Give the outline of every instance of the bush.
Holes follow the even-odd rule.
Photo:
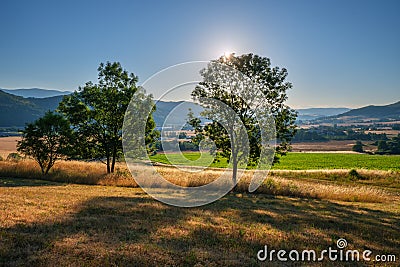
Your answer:
[[[353,181],[358,180],[366,180],[366,177],[364,177],[354,169],[351,169],[349,172],[350,181],[351,180]]]
[[[10,153],[7,157],[7,161],[12,161],[16,162],[22,159],[21,155],[18,154],[18,153],[12,152],[14,153]]]
[[[364,152],[363,147],[364,146],[361,141],[357,141],[356,143],[352,148],[353,151],[355,152],[362,153]]]

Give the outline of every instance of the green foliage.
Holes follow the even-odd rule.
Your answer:
[[[400,133],[397,137],[393,137],[391,140],[387,141],[383,140],[378,142],[377,146],[378,148],[377,154],[400,154]]]
[[[361,141],[356,141],[356,143],[354,146],[353,144],[352,151],[360,153],[363,153],[364,152],[363,147],[364,146]]]
[[[187,134],[184,132],[180,132],[178,136],[178,139],[186,139],[187,138]]]
[[[196,135],[190,141],[198,147],[200,143],[204,138],[203,132],[203,128],[201,125],[201,121],[200,119],[195,117],[193,112],[192,109],[189,109],[187,124],[191,126],[194,130]]]
[[[386,141],[384,140],[380,140],[382,141],[378,141],[377,147],[378,145],[378,151],[381,152],[386,152],[388,149],[389,148]]]
[[[46,175],[57,160],[70,153],[70,145],[73,141],[73,134],[68,121],[61,115],[49,111],[45,113],[45,115],[34,122],[27,125],[23,131],[22,140],[18,142],[17,147],[18,152],[31,157],[39,164],[42,174]]]
[[[352,169],[349,171],[349,174],[350,180],[357,180],[361,178],[361,175],[356,171],[358,170]]]
[[[211,106],[209,110],[202,113],[203,116],[213,121],[201,128],[199,119],[192,118],[194,114],[190,113],[188,123],[195,129],[196,137],[192,140],[197,143],[206,136],[214,141],[218,149],[224,157],[232,159],[233,169],[233,182],[236,178],[237,166],[242,159],[240,153],[240,144],[233,143],[231,136],[234,136],[233,130],[235,123],[228,121],[227,125],[223,126],[212,118],[214,110],[211,108],[217,104],[211,104],[205,100],[210,98],[215,99],[230,107],[237,115],[245,127],[248,136],[250,149],[249,150],[250,164],[254,165],[260,158],[261,146],[261,132],[253,110],[235,91],[229,82],[225,85],[225,77],[219,77],[215,78],[213,74],[213,66],[209,65],[202,73],[204,81],[197,86],[192,93],[192,98],[196,101]],[[271,67],[270,59],[265,57],[261,57],[257,55],[249,54],[238,56],[232,54],[228,57],[222,57],[212,62],[216,62],[227,66],[243,74],[246,78],[250,78],[255,85],[256,83],[263,94],[262,99],[254,99],[255,101],[268,104],[276,126],[276,135],[278,142],[276,149],[276,155],[285,155],[290,148],[290,142],[295,133],[295,126],[296,112],[285,104],[287,97],[286,91],[292,88],[292,84],[285,81],[288,74],[286,68]],[[207,81],[211,72],[212,82]],[[217,76],[224,71],[216,70]],[[275,161],[278,161],[278,157],[275,157]]]
[[[320,125],[316,127],[312,127],[308,129],[298,129],[295,136],[292,141],[295,142],[310,142],[319,141],[317,142],[332,140],[351,140],[368,141],[372,141],[387,140],[388,139],[385,133],[379,134],[370,132],[366,133],[367,130],[369,130],[369,127],[355,131],[353,126],[332,126]]]
[[[133,73],[129,73],[121,67],[120,63],[116,62],[112,63],[108,62],[105,64],[101,63],[98,69],[98,83],[87,82],[84,87],[79,87],[79,90],[71,95],[65,96],[58,108],[68,119],[76,132],[78,136],[75,146],[74,156],[78,158],[106,158],[107,172],[114,172],[116,159],[122,155],[122,129],[125,113],[131,99],[138,89],[136,85],[138,79]],[[147,123],[147,132],[149,133],[145,143],[152,144],[156,136],[154,132],[155,124],[151,116]]]
[[[198,151],[199,149],[199,147],[195,144],[193,142],[187,141],[182,141],[184,142],[179,142],[179,147],[180,151],[188,151],[186,150],[194,151]]]
[[[322,142],[330,140],[328,139],[315,131],[314,131],[307,129],[298,129],[293,139],[293,142]]]
[[[22,159],[21,155],[17,154],[19,153],[11,152],[13,153],[8,154],[7,159],[7,161],[11,161],[16,162]]]

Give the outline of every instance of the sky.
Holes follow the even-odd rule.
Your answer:
[[[287,80],[294,84],[288,95],[288,104],[294,108],[319,107],[348,107],[353,108],[372,104],[379,105],[400,101],[400,1],[357,1],[353,0],[317,1],[308,0],[290,1],[96,1],[22,1],[1,0],[0,7],[0,88],[42,88],[74,91],[86,81],[97,81],[97,68],[100,62],[119,61],[122,66],[139,77],[139,85],[161,70],[176,64],[193,61],[208,61],[220,57],[227,51],[238,54],[252,53],[271,58],[272,65],[287,68],[289,74]],[[182,100],[175,96],[174,100]]]

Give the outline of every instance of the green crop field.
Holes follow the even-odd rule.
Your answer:
[[[307,169],[363,169],[386,170],[400,170],[400,155],[377,155],[357,154],[335,153],[288,153],[288,156],[282,157],[280,162],[274,166],[274,169],[302,170]]]
[[[218,157],[218,161],[213,162],[213,158],[210,154],[206,153],[201,154],[198,152],[184,152],[182,153],[174,153],[169,154],[159,153],[149,157],[153,162],[157,162],[165,164],[187,165],[190,166],[207,166],[219,168],[227,167],[227,158]]]
[[[391,170],[400,171],[400,155],[373,155],[361,154],[339,153],[288,153],[287,155],[281,158],[279,163],[274,166],[273,169],[292,170],[328,169],[360,169],[383,170]],[[200,153],[196,152],[185,152],[181,154],[168,154],[166,155],[161,153],[150,157],[152,161],[166,164],[170,164],[198,166],[223,167],[227,166],[227,160],[224,158],[218,158],[218,162],[212,162],[212,157],[206,153],[204,153],[200,160]]]

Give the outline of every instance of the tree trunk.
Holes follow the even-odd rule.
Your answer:
[[[41,161],[39,160],[37,160],[37,162],[39,165],[41,169],[42,175],[46,174],[45,173],[45,167]]]
[[[51,164],[50,166],[50,162],[47,166],[46,171],[45,169],[44,175],[47,175],[52,166]]]
[[[106,152],[107,166],[107,173],[110,173],[111,172],[110,167],[110,154],[109,149],[107,146]]]
[[[236,151],[234,147],[232,147],[232,161],[233,166],[232,181],[234,186],[232,190],[233,191],[235,191],[236,187],[237,179],[238,163],[237,155]]]
[[[117,150],[116,146],[113,147],[112,162],[111,169],[111,173],[114,173],[116,158],[117,154]]]

